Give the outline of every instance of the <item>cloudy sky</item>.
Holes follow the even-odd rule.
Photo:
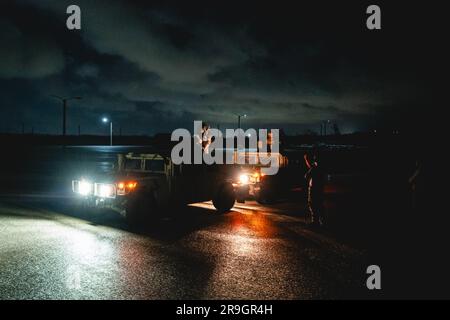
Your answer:
[[[175,3],[148,1],[144,4],[128,1],[5,0],[0,5],[0,132],[20,132],[23,124],[28,132],[61,133],[61,103],[50,96],[83,96],[82,100],[69,102],[68,132],[75,135],[79,124],[83,133],[104,134],[108,130],[99,122],[102,116],[110,116],[125,134],[151,134],[170,131],[179,127],[191,128],[193,119],[200,119],[221,127],[235,127],[238,113],[249,115],[243,122],[245,127],[283,128],[289,133],[302,133],[308,130],[318,131],[320,121],[329,119],[337,123],[344,132],[385,127],[401,127],[426,106],[428,85],[426,77],[431,68],[427,57],[434,41],[426,28],[408,24],[424,8],[382,7],[382,30],[368,31],[365,24],[367,3],[362,1],[344,6],[319,3],[315,5],[252,2],[211,1],[207,2],[181,1]],[[72,3],[81,7],[82,30],[72,32],[66,28],[66,9]]]

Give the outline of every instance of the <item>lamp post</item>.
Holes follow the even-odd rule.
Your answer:
[[[241,117],[246,118],[247,116],[246,114],[240,115],[239,113],[238,118],[238,129],[242,128],[241,127]]]
[[[104,117],[103,119],[102,117],[102,122],[104,123],[108,123],[109,121],[110,125],[110,146],[113,146],[113,122],[108,119],[109,118]]]
[[[56,95],[52,95],[52,97],[62,101],[63,105],[63,110],[62,115],[63,113],[62,126],[62,134],[65,139],[66,133],[66,126],[67,108],[67,102],[71,100],[80,100],[83,98],[79,96],[73,97],[61,97]]]
[[[326,136],[327,134],[327,129],[329,124],[331,124],[331,121],[330,120],[326,120],[322,122],[321,127],[321,135]]]

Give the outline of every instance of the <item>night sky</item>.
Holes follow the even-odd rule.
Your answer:
[[[0,132],[21,132],[23,123],[26,131],[54,134],[61,132],[61,102],[51,98],[52,94],[63,96],[82,96],[83,100],[70,102],[68,117],[68,134],[76,134],[79,124],[83,133],[106,134],[109,129],[99,121],[104,116],[111,117],[124,134],[151,134],[171,131],[178,127],[192,128],[192,120],[201,119],[221,128],[236,127],[237,114],[248,114],[242,126],[258,128],[282,128],[288,133],[304,133],[308,130],[318,131],[320,121],[329,120],[337,123],[343,132],[389,128],[410,127],[430,102],[429,74],[437,72],[430,54],[439,35],[432,32],[433,26],[413,23],[430,17],[430,8],[380,5],[382,10],[382,30],[370,31],[366,28],[366,10],[368,3],[361,1],[343,5],[321,3],[305,5],[298,1],[295,5],[278,2],[246,2],[214,1],[204,2],[182,1],[175,3],[148,1],[143,4],[128,1],[2,0],[0,6]],[[81,7],[83,29],[71,31],[66,28],[66,7],[74,3]]]

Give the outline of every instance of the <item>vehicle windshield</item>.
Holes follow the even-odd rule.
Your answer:
[[[145,170],[148,171],[160,171],[160,172],[164,171],[164,160],[146,160],[145,165]]]
[[[139,159],[126,159],[125,164],[125,170],[140,170],[141,168],[141,160]]]

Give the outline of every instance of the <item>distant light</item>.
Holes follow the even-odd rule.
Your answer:
[[[108,118],[104,117],[103,119],[102,117],[102,121],[105,123],[107,123],[109,121]]]

